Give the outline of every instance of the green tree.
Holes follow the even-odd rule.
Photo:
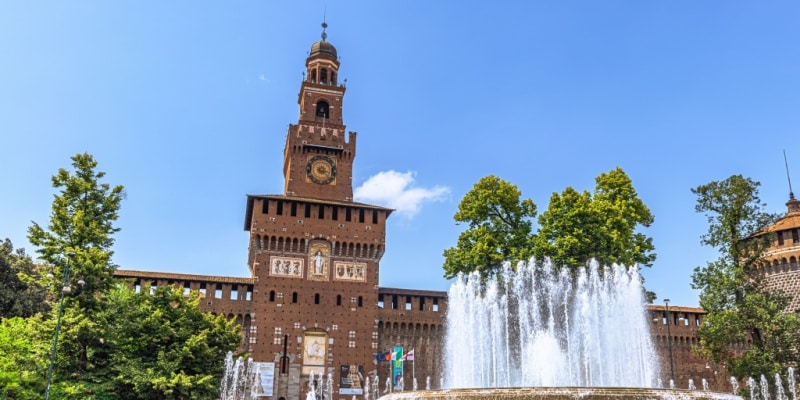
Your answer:
[[[40,312],[45,312],[49,310],[49,305],[45,300],[47,290],[38,283],[44,277],[40,276],[41,268],[37,268],[33,263],[30,257],[26,255],[23,249],[14,250],[11,240],[5,239],[0,245],[0,318],[5,318],[17,316],[28,317]]]
[[[553,193],[547,210],[538,217],[540,228],[534,240],[534,253],[538,260],[548,256],[555,265],[572,267],[581,266],[593,258],[603,265],[617,264],[651,266],[656,257],[652,239],[636,230],[640,227],[649,227],[655,220],[649,209],[638,196],[628,175],[620,167],[597,176],[595,189],[593,195],[587,191],[579,192],[568,186],[561,194]]]
[[[760,199],[758,192],[759,183],[738,174],[721,181],[716,181],[691,189],[697,197],[696,211],[707,216],[709,224],[708,232],[700,238],[703,244],[717,248],[721,256],[703,267],[696,267],[692,277],[692,287],[701,290],[700,305],[708,312],[697,334],[700,341],[695,350],[700,356],[725,364],[731,374],[738,377],[767,375],[771,376],[800,361],[798,353],[800,346],[800,321],[796,315],[783,313],[789,299],[781,293],[763,290],[759,274],[755,271],[773,237],[764,230],[775,220],[775,216],[764,211],[765,205]],[[734,351],[730,345],[752,340],[750,347],[744,351]]]
[[[114,391],[119,399],[217,399],[226,355],[230,351],[235,351],[240,344],[241,334],[235,320],[202,312],[199,308],[199,297],[195,292],[185,297],[180,289],[169,286],[157,287],[153,294],[136,294],[126,287],[121,287],[113,292],[112,302],[116,306],[109,311],[108,320],[112,322],[114,351],[111,355],[113,370]]]
[[[49,343],[53,336],[48,336],[44,327],[48,324],[42,320],[41,313],[27,318],[17,317],[3,318],[0,322],[0,398],[26,400],[41,399],[45,389],[45,381],[41,378],[45,375],[50,348]]]
[[[531,199],[521,199],[521,192],[516,186],[495,176],[491,175],[479,180],[461,201],[454,217],[456,223],[467,223],[469,228],[460,234],[457,245],[444,251],[444,276],[449,279],[461,273],[468,273],[478,271],[485,276],[498,272],[504,261],[516,262],[528,260],[532,255],[532,220],[536,215],[536,205]]]
[[[86,284],[71,295],[72,299],[78,299],[78,306],[86,310],[95,308],[99,299],[98,294],[106,291],[116,282],[113,273],[116,267],[111,261],[114,239],[112,235],[120,230],[114,226],[124,194],[123,186],[119,185],[112,188],[108,183],[99,183],[106,173],[96,171],[97,163],[90,154],[84,153],[71,157],[74,173],[62,168],[52,178],[53,187],[61,190],[55,197],[47,231],[34,221],[28,232],[28,239],[36,247],[40,258],[55,267],[54,272],[56,281],[60,282],[64,271],[65,263],[69,262],[72,276],[81,276]],[[58,298],[61,289],[59,285],[53,285],[53,298]],[[68,260],[64,259],[66,254],[75,254]]]
[[[61,191],[54,197],[49,224],[46,230],[34,222],[28,232],[29,241],[36,246],[40,258],[52,266],[55,277],[45,282],[44,286],[51,288],[51,299],[60,299],[64,274],[69,271],[71,276],[84,281],[83,285],[70,284],[71,291],[64,299],[58,350],[52,382],[67,381],[73,386],[58,398],[86,398],[86,387],[93,388],[103,379],[97,375],[107,368],[108,350],[103,338],[108,336],[108,325],[98,318],[99,313],[106,305],[103,297],[111,288],[115,281],[113,274],[115,266],[111,261],[113,236],[119,229],[114,226],[124,194],[122,185],[113,187],[100,181],[106,173],[96,171],[97,163],[90,154],[83,153],[71,157],[73,172],[61,168],[52,178],[52,185]],[[53,312],[49,314],[53,321],[57,318],[58,312]]]

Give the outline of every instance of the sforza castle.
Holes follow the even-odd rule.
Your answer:
[[[377,363],[375,355],[399,346],[406,352],[414,348],[414,373],[422,390],[429,380],[431,389],[440,388],[447,303],[447,292],[379,287],[380,261],[386,249],[386,225],[393,209],[353,201],[352,173],[357,152],[357,133],[347,131],[342,113],[346,88],[338,80],[340,64],[336,49],[327,39],[323,29],[322,40],[312,44],[298,97],[299,111],[298,123],[289,125],[285,143],[283,164],[284,190],[282,194],[248,195],[243,229],[250,233],[248,256],[250,277],[210,276],[127,270],[116,270],[116,277],[130,279],[137,291],[153,286],[172,285],[199,293],[203,311],[235,317],[242,329],[242,350],[270,370],[274,367],[274,376],[266,396],[278,400],[305,400],[309,376],[332,375],[334,399],[363,398],[365,378],[378,379],[382,391],[390,371],[385,362]],[[728,375],[723,369],[691,354],[691,347],[697,343],[694,333],[702,321],[703,309],[675,306],[648,305],[648,316],[655,345],[661,357],[662,381],[670,381],[670,351],[676,384],[706,379],[713,390],[726,391]],[[779,233],[762,272],[768,285],[795,294],[800,293],[800,237],[800,202],[790,195],[787,214],[769,230]],[[412,369],[409,364],[403,371],[406,389],[411,387]],[[790,312],[800,311],[800,296],[795,296]]]

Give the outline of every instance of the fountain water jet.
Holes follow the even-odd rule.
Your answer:
[[[659,372],[656,353],[652,344],[644,308],[644,291],[637,270],[618,266],[601,269],[596,265],[576,270],[564,268],[556,270],[548,261],[540,265],[520,263],[514,272],[507,264],[498,278],[486,281],[476,274],[461,278],[453,284],[448,295],[448,322],[445,349],[445,388],[460,388],[538,386],[621,386],[656,387]]]
[[[601,269],[596,264],[574,271],[553,268],[548,261],[538,265],[534,261],[519,264],[514,272],[507,264],[499,278],[486,280],[476,275],[460,277],[448,293],[447,333],[445,347],[445,368],[442,385],[445,389],[436,391],[396,392],[383,396],[385,400],[425,399],[432,400],[474,399],[489,400],[593,400],[694,399],[741,400],[739,396],[702,391],[675,389],[660,389],[658,362],[651,340],[644,307],[644,291],[637,269],[614,266]]]

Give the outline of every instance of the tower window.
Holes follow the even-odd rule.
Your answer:
[[[311,205],[309,204],[305,204],[305,209],[304,214],[305,218],[310,218],[311,214]]]
[[[323,101],[318,101],[317,103],[316,112],[316,116],[318,117],[325,118],[329,118],[329,105],[327,102]]]
[[[373,210],[372,213],[372,222],[373,224],[377,224],[378,222],[378,212],[377,210]]]
[[[341,295],[337,295],[336,301],[336,305],[339,306],[341,306]]]
[[[269,296],[269,300],[270,302],[274,302],[275,300],[275,291],[270,291]]]
[[[317,294],[315,294],[314,299],[314,304],[320,304],[320,296],[317,292]]]
[[[338,207],[334,206],[332,208],[332,219],[334,220],[338,220]]]
[[[360,209],[359,212],[359,223],[363,223],[365,218],[365,216],[364,209]]]
[[[312,69],[311,72],[311,81],[312,83],[316,83],[317,74],[315,69]]]
[[[267,199],[263,199],[265,200],[262,200],[262,214],[268,214],[269,212],[269,202]]]
[[[297,303],[298,301],[298,294],[297,292],[293,292],[292,297],[292,303]]]
[[[330,80],[332,85],[336,85],[337,82],[336,77],[336,73],[332,71]]]
[[[362,296],[358,296],[358,298],[357,303],[358,307],[363,307],[363,298]]]
[[[320,219],[324,219],[324,214],[325,216],[324,210],[324,206],[322,205],[318,205],[318,218]]]
[[[295,202],[291,202],[291,207],[290,212],[292,217],[296,216],[297,210],[297,203]]]
[[[780,232],[777,232],[778,245],[781,246],[785,245],[784,244],[783,232],[782,231],[778,231]]]
[[[351,221],[351,208],[347,207],[349,208],[346,208],[346,221],[349,222]]]
[[[793,243],[797,243],[800,242],[800,235],[797,228],[792,230],[792,235]]]
[[[279,215],[282,215],[283,209],[283,203],[282,201],[278,201],[277,204],[277,209],[276,213]]]
[[[327,83],[327,69],[323,68],[320,73],[320,83],[324,84]]]

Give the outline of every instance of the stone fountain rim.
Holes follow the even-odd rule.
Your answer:
[[[402,391],[385,394],[379,398],[392,399],[398,399],[415,398],[419,399],[430,398],[450,398],[461,394],[466,395],[472,394],[476,395],[487,394],[502,395],[507,394],[509,398],[518,397],[523,397],[527,394],[537,394],[570,395],[577,398],[593,395],[626,395],[632,398],[636,395],[657,394],[664,398],[695,398],[734,399],[742,399],[736,394],[699,389],[695,390],[675,388],[617,387],[613,386],[603,387],[569,386],[542,386],[540,387],[514,387],[492,388],[461,388],[432,390]]]

